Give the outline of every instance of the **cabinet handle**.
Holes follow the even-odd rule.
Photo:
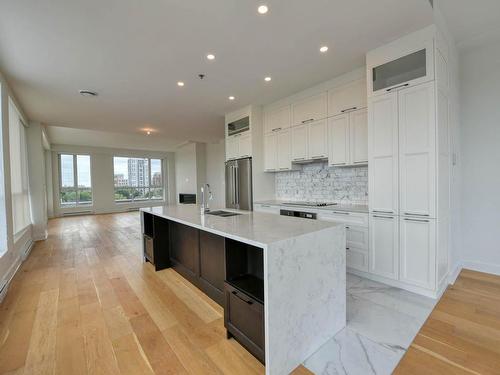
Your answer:
[[[332,213],[337,214],[348,215],[351,213],[347,212],[344,212],[332,211]]]
[[[420,219],[414,219],[404,218],[405,221],[416,222],[423,222],[428,223],[429,221],[430,220]]]
[[[313,156],[312,159],[319,159],[324,158],[327,156],[321,155],[317,156]]]
[[[250,305],[254,304],[253,303],[253,301],[244,299],[245,298],[240,297],[236,291],[232,291],[232,294],[244,302]]]
[[[292,159],[295,161],[305,160],[305,158],[303,157],[299,158]]]
[[[269,208],[272,206],[268,205],[261,205],[261,207],[265,207]]]
[[[346,229],[350,229],[350,227],[348,226],[345,227]]]
[[[374,210],[371,212],[378,213],[382,213],[393,214],[393,211],[388,211],[378,210]]]
[[[309,118],[311,119],[304,120],[303,119],[302,124],[308,123],[314,121],[314,118]]]
[[[277,128],[272,129],[272,132],[274,132],[278,131],[282,129],[281,127],[277,127]]]
[[[341,110],[340,112],[343,113],[350,111],[355,110],[357,109],[356,105],[355,107],[353,107]]]
[[[381,218],[394,219],[394,217],[392,216],[383,216],[373,215],[373,217],[377,218]]]
[[[428,214],[424,214],[410,213],[406,212],[403,214],[411,216],[418,216],[427,217],[430,215]]]
[[[287,170],[290,168],[286,167],[280,167],[279,170]]]
[[[346,247],[346,250],[350,250],[350,248],[348,247]]]
[[[407,83],[397,86],[387,89],[385,90],[388,92],[392,91],[392,90],[405,87],[409,86],[409,83]]]
[[[358,161],[354,162],[354,164],[364,164],[369,162],[367,161]]]
[[[241,158],[245,158],[250,157],[250,155],[242,155]]]

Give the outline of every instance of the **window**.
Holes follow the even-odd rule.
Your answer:
[[[26,131],[18,110],[12,100],[9,97],[9,137],[11,180],[12,207],[13,229],[14,236],[19,233],[31,224],[31,217],[29,197],[29,190],[27,152]]]
[[[60,189],[60,203],[61,207],[70,206],[92,205],[91,172],[90,159],[90,155],[59,154],[59,161]]]
[[[118,157],[113,157],[114,169],[114,180],[115,202],[127,202],[151,200],[164,200],[164,187],[162,165],[162,159]]]

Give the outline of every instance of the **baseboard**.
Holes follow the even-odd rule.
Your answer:
[[[20,267],[22,263],[21,257],[19,256],[13,264],[9,268],[4,277],[1,281],[0,286],[0,303],[2,302],[6,295],[11,281],[17,272]]]
[[[463,261],[462,264],[462,268],[469,269],[475,271],[487,273],[496,275],[500,275],[500,264],[493,264],[481,262],[473,261]]]
[[[462,269],[463,268],[462,263],[458,262],[455,266],[455,267],[449,274],[448,279],[448,283],[449,285],[453,285],[458,277]]]

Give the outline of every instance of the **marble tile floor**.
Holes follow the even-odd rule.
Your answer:
[[[304,366],[318,375],[367,375],[371,374],[382,375],[391,374],[432,310],[437,300],[435,300],[369,280],[347,273],[347,327],[340,332],[305,361]]]

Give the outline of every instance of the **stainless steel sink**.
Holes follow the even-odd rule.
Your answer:
[[[242,214],[227,211],[217,210],[215,211],[209,211],[204,214],[217,216],[224,217],[228,217],[240,215]]]

